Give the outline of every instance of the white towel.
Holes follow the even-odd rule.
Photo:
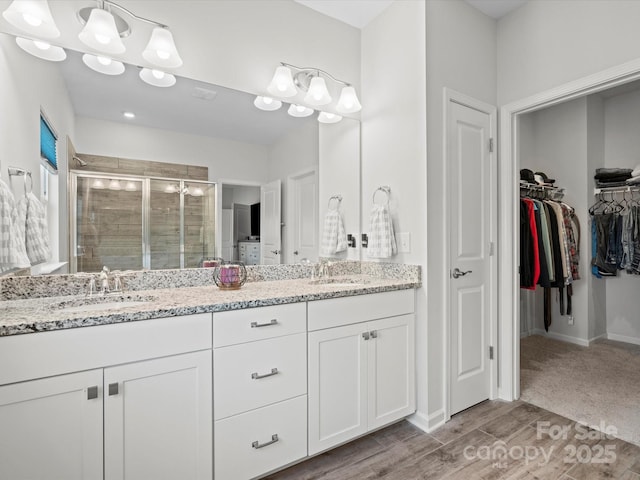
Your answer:
[[[26,253],[24,238],[17,222],[18,213],[14,196],[10,189],[4,182],[0,180],[0,274],[16,268],[26,268],[30,266],[29,260]]]
[[[633,178],[637,177],[640,177],[640,165],[637,165],[633,170],[631,174]]]
[[[340,213],[337,209],[330,210],[326,213],[323,226],[321,250],[321,255],[332,255],[336,253],[341,252],[347,249],[347,239],[342,217]]]
[[[397,249],[394,231],[391,216],[386,205],[382,205],[374,204],[370,216],[370,225],[368,241],[368,256],[371,258],[389,258],[397,253]]]
[[[46,210],[44,206],[31,191],[19,200],[18,205],[18,219],[19,227],[25,241],[26,252],[31,265],[34,265],[48,261],[50,257],[49,236],[46,215]]]

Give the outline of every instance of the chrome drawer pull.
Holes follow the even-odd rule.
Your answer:
[[[256,372],[252,373],[251,376],[252,379],[260,379],[265,378],[278,374],[279,372],[277,368],[272,368],[270,373],[260,375]]]
[[[378,334],[376,330],[374,330],[370,332],[370,337],[374,339],[378,337]]]
[[[251,328],[256,328],[270,326],[277,325],[278,323],[277,319],[273,319],[268,322],[269,323],[264,323],[260,324],[256,322],[251,322]]]
[[[97,399],[99,395],[98,394],[98,386],[92,386],[87,388],[87,396],[88,400],[95,399]]]
[[[252,447],[255,449],[259,449],[270,445],[275,443],[279,441],[279,438],[277,434],[273,434],[271,438],[271,441],[261,444],[257,441],[252,442]]]

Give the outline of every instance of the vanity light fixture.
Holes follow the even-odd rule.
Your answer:
[[[195,197],[199,197],[204,195],[204,192],[202,188],[200,187],[190,187],[189,189],[191,196]]]
[[[124,190],[130,192],[137,191],[137,187],[135,182],[131,181],[128,181],[125,185],[125,186]]]
[[[173,86],[176,82],[176,77],[173,75],[157,69],[142,68],[139,74],[140,78],[145,82],[151,85],[158,87],[169,87]]]
[[[288,114],[294,117],[306,117],[311,115],[315,112],[313,109],[303,106],[304,105],[291,104],[288,110]]]
[[[287,98],[295,96],[300,92],[306,92],[304,102],[313,106],[323,106],[332,102],[332,98],[328,88],[326,80],[330,80],[335,85],[341,86],[340,96],[335,109],[340,113],[354,113],[360,110],[361,106],[354,87],[347,82],[340,80],[323,70],[313,67],[298,67],[282,62],[277,68],[267,90],[272,96]]]
[[[105,56],[98,56],[86,53],[82,57],[83,63],[93,70],[100,73],[108,75],[120,75],[125,71],[125,67],[123,63]]]
[[[60,32],[55,23],[46,0],[14,0],[6,10],[2,14],[6,21],[21,31],[40,38],[53,39],[60,36]]]
[[[319,122],[327,124],[337,123],[341,121],[343,117],[339,115],[328,112],[320,112],[318,119]]]
[[[258,108],[262,110],[269,111],[273,111],[277,110],[282,107],[282,102],[267,96],[257,96],[254,101],[254,105]]]
[[[97,189],[104,189],[105,187],[104,183],[101,179],[97,178],[99,179],[95,179],[92,184],[92,188]]]
[[[120,181],[116,179],[112,179],[109,183],[108,188],[110,190],[118,191],[122,189],[122,187]]]
[[[62,61],[66,59],[66,52],[60,47],[54,46],[43,40],[33,40],[20,37],[16,37],[16,42],[20,48],[34,56],[43,59],[51,61]]]
[[[167,25],[136,15],[125,8],[109,0],[97,0],[97,6],[82,7],[77,13],[77,17],[83,27],[78,36],[79,40],[86,45],[89,57],[82,57],[86,64],[95,71],[110,75],[121,74],[124,70],[124,64],[111,57],[125,53],[126,47],[122,39],[130,35],[133,28],[128,24],[132,19],[139,23],[151,24],[152,28],[146,47],[141,53],[143,59],[152,67],[167,69],[180,67],[183,63],[175,44],[172,33]],[[59,61],[66,59],[66,54],[60,46],[51,45],[43,41],[60,37],[61,34],[54,21],[47,0],[14,0],[2,14],[9,23],[26,34],[31,39],[23,38],[16,42],[24,50],[33,55],[46,60]],[[162,79],[140,76],[144,81],[156,86],[170,86],[175,84],[175,76],[162,72]],[[161,70],[145,69],[155,72]],[[153,77],[159,76],[154,72]]]

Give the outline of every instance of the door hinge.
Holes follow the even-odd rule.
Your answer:
[[[493,346],[489,346],[489,359],[492,360],[494,359],[494,350]]]
[[[495,139],[491,138],[489,140],[489,152],[492,153],[494,152],[494,140]]]
[[[490,242],[489,245],[489,256],[493,256],[494,254],[494,242]]]

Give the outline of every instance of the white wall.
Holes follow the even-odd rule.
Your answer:
[[[33,192],[40,192],[40,110],[44,111],[59,136],[57,144],[59,169],[60,173],[57,177],[59,196],[57,200],[60,225],[67,225],[66,177],[67,153],[66,137],[74,135],[74,124],[73,111],[65,86],[54,65],[23,53],[15,44],[15,40],[11,37],[0,35],[0,111],[3,119],[0,130],[0,178],[9,183],[7,167],[12,166],[24,168],[32,172]],[[65,229],[60,229],[51,239],[53,249],[52,260],[58,259],[65,261],[68,257],[68,240]],[[13,176],[12,183],[14,194],[23,194],[23,180]]]
[[[231,209],[234,203],[246,205],[251,205],[260,202],[260,188],[251,186],[242,186],[224,185],[222,189],[222,209]]]
[[[426,95],[425,2],[398,0],[362,30],[362,119],[361,134],[362,156],[362,231],[367,233],[373,192],[378,186],[387,185],[391,188],[390,208],[396,232],[411,232],[413,249],[411,253],[398,255],[390,261],[418,264],[426,271],[426,112]],[[429,377],[428,365],[439,362],[438,355],[427,351],[428,344],[426,300],[427,285],[423,278],[423,288],[418,291],[416,324],[417,398],[417,414],[414,420],[424,428],[428,428],[429,404],[428,394],[432,387],[439,391],[439,379]],[[362,260],[367,260],[365,252]]]
[[[192,135],[169,131],[81,117],[76,120],[76,135],[74,143],[77,152],[91,154],[133,159],[206,166],[209,168],[209,181],[217,181],[222,178],[246,181],[266,182],[268,177],[268,156],[267,147],[230,140]]]
[[[633,168],[640,163],[640,103],[640,90],[629,93],[615,96],[604,100],[604,164],[608,167],[622,167]],[[594,281],[606,283],[606,325],[607,333],[613,338],[640,344],[640,299],[638,295],[640,288],[640,276],[619,272],[619,276]]]
[[[512,102],[640,57],[640,30],[637,25],[640,14],[640,2],[624,0],[530,0],[526,4],[498,21],[498,102],[502,105]]]

